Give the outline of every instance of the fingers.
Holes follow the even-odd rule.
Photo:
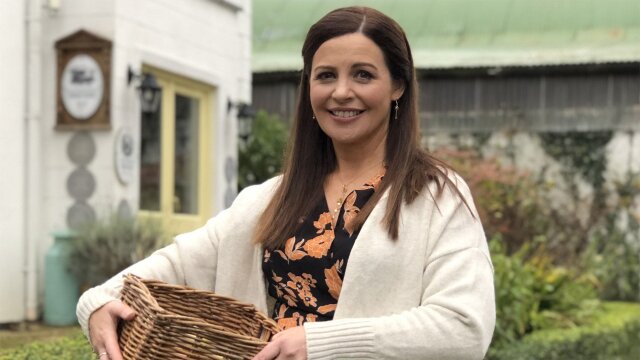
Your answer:
[[[123,360],[123,359],[116,336],[112,338],[107,339],[105,343],[106,349],[107,354],[106,359],[99,359],[101,360],[105,360],[107,359],[112,360]]]
[[[109,308],[111,314],[119,318],[126,320],[131,320],[135,317],[136,313],[132,308],[125,304],[119,301],[114,301],[107,304],[107,305],[112,304]]]
[[[94,312],[89,319],[89,327],[91,342],[98,355],[100,360],[123,360],[122,355],[119,348],[116,330],[117,325],[120,319],[130,320],[135,316],[135,312],[128,306],[119,301],[111,301]]]
[[[255,360],[271,360],[276,359],[279,354],[280,350],[278,343],[274,342],[270,342],[252,359]]]
[[[307,360],[306,335],[304,327],[300,326],[285,330],[273,336],[272,340],[254,358],[254,360]]]

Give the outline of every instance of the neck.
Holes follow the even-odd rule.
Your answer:
[[[337,161],[337,166],[335,170],[345,181],[358,175],[359,174],[368,173],[376,169],[376,171],[383,165],[385,157],[385,150],[386,138],[367,146],[357,145],[348,145],[334,144],[334,148]]]

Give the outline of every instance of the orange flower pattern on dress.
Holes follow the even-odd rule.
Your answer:
[[[304,252],[299,250],[303,243],[302,241],[296,243],[295,237],[291,237],[286,241],[284,252],[281,250],[276,250],[275,253],[277,253],[284,259],[288,262],[290,260],[298,260],[307,255]]]
[[[337,306],[337,303],[333,303],[331,304],[325,305],[318,307],[318,312],[321,314],[327,314],[331,312],[334,312]]]
[[[314,226],[317,230],[316,234],[319,234],[325,231],[328,225],[331,225],[332,221],[332,217],[330,213],[328,212],[323,212],[319,217],[317,221],[314,221]]]
[[[324,270],[325,280],[328,287],[329,294],[335,299],[338,300],[342,285],[342,278],[341,276],[342,272],[341,268],[344,260],[339,260],[330,268]]]
[[[334,232],[331,230],[327,230],[322,234],[315,237],[309,240],[304,244],[303,248],[309,256],[316,258],[320,258],[326,256],[331,246],[334,239]]]
[[[288,275],[290,279],[287,283],[288,287],[295,290],[299,293],[306,292],[310,291],[311,287],[315,287],[317,281],[312,278],[311,275],[304,273],[300,276],[294,275],[291,271]]]
[[[303,325],[304,319],[299,312],[294,312],[289,316],[286,315],[288,308],[283,304],[279,306],[278,314],[274,318],[276,321],[278,326],[283,330],[294,327]]]
[[[351,237],[354,231],[353,222],[360,210],[355,204],[356,197],[354,192],[352,192],[345,201],[344,208],[344,228]]]
[[[286,241],[282,247],[272,251],[264,250],[262,267],[267,281],[269,294],[277,300],[272,315],[279,326],[283,329],[299,326],[306,322],[331,320],[336,309],[345,275],[351,250],[359,232],[353,225],[353,221],[364,205],[380,186],[384,173],[384,169],[380,173],[348,194],[338,214],[334,227],[331,213],[324,198],[319,202],[308,216],[301,216],[300,226],[296,233]]]
[[[274,283],[279,284],[282,282],[282,278],[276,275],[275,272],[272,271],[272,279]],[[282,298],[284,295],[283,291],[279,286],[275,288],[276,294],[276,295],[278,298]]]
[[[356,189],[356,191],[350,193],[345,200],[344,209],[344,230],[349,234],[350,238],[355,230],[353,222],[356,217],[360,211],[360,207],[356,206],[356,194],[361,192],[367,190],[373,189],[375,192],[378,188],[383,178],[385,173],[383,168],[379,173],[375,175],[372,179]]]

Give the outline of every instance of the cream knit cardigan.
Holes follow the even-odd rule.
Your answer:
[[[412,204],[403,206],[400,219],[399,238],[395,241],[390,238],[382,223],[387,202],[387,193],[379,201],[362,228],[352,249],[333,321],[305,323],[308,359],[482,359],[490,343],[495,323],[495,307],[492,266],[484,233],[467,186],[460,177],[451,175],[474,212],[473,216],[456,194],[448,187],[435,203],[430,193],[435,194],[435,184],[428,187]],[[261,185],[253,186],[242,191],[229,209],[223,211],[195,231],[177,236],[173,243],[82,295],[77,307],[78,319],[86,335],[90,314],[106,303],[118,298],[122,285],[122,274],[128,273],[208,290],[253,304],[268,315],[267,294],[261,264],[263,257],[261,248],[251,243],[252,232],[277,183],[276,177]]]

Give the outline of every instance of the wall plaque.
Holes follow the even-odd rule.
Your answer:
[[[56,129],[85,129],[89,130],[104,129],[110,129],[110,101],[111,41],[99,37],[84,30],[81,30],[56,42],[57,62],[57,112]]]
[[[130,129],[126,127],[122,127],[118,132],[115,139],[115,157],[114,155],[116,173],[118,178],[122,184],[127,185],[133,180],[134,171],[136,168],[135,145],[134,137]]]

